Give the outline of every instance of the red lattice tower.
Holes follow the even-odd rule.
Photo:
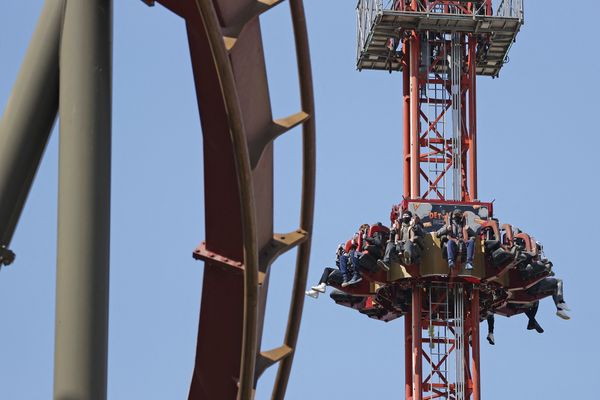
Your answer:
[[[477,75],[497,77],[507,58],[508,52],[523,22],[523,0],[503,0],[494,14],[492,1],[400,0],[386,2],[379,0],[360,0],[358,6],[358,69],[401,71],[403,78],[403,131],[404,198],[414,200],[435,200],[448,206],[478,205],[477,182],[477,126],[476,81]],[[481,394],[479,367],[480,279],[450,273],[445,277],[426,278],[421,275],[411,281],[412,303],[410,312],[405,315],[405,342],[406,398],[415,400],[441,398],[462,399],[479,399]]]

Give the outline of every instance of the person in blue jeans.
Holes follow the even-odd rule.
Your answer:
[[[336,250],[336,262],[337,269],[326,267],[318,284],[311,287],[312,288],[304,293],[311,298],[318,298],[319,293],[326,293],[326,287],[331,283],[334,283],[344,287],[358,283],[363,280],[359,270],[359,259],[362,254],[361,250],[364,246],[365,239],[369,226],[368,224],[363,224],[353,238],[339,245]]]
[[[475,245],[475,238],[476,234],[474,230],[467,226],[463,212],[456,208],[451,215],[448,224],[446,225],[436,232],[436,236],[438,237],[447,239],[447,255],[449,268],[454,268],[456,264],[456,258],[463,246],[466,246],[467,254],[465,269],[469,270],[473,270],[473,264]]]
[[[362,281],[362,277],[359,271],[359,257],[363,254],[359,251],[358,242],[353,239],[349,246],[347,242],[346,251],[340,257],[340,270],[343,276],[343,282],[340,286],[345,287],[349,285],[353,285]]]

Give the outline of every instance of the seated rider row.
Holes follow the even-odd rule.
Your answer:
[[[358,232],[354,234],[352,238],[345,243],[340,244],[336,250],[336,262],[337,270],[330,267],[325,268],[318,284],[314,286],[308,291],[306,291],[306,295],[314,298],[318,298],[319,293],[325,293],[326,287],[332,283],[345,287],[356,284],[362,281],[362,277],[360,273],[359,259],[363,255],[364,247],[368,243],[367,236],[369,229],[369,224],[362,224],[359,228]]]
[[[524,272],[528,272],[540,268],[550,270],[550,276],[544,278],[528,289],[526,289],[526,293],[534,296],[542,294],[550,294],[556,307],[556,315],[560,318],[569,321],[570,317],[567,312],[571,310],[565,301],[564,296],[563,281],[553,276],[555,274],[551,270],[552,266],[552,262],[545,257],[542,244],[536,241],[537,251],[537,255],[532,257],[526,257],[524,264],[517,267]],[[517,308],[524,309],[524,313],[528,319],[527,330],[534,330],[539,333],[543,333],[544,330],[536,319],[537,312],[539,307],[539,300],[538,300],[523,306],[511,304],[510,308]],[[487,317],[488,325],[488,335],[487,339],[490,344],[495,344],[494,335],[494,314],[489,312]],[[525,247],[523,243],[519,241],[515,241],[515,245],[521,251],[526,251]],[[520,232],[517,227],[516,231]]]
[[[325,293],[326,287],[332,283],[345,287],[356,284],[362,281],[361,268],[372,270],[378,266],[385,271],[389,270],[388,262],[401,259],[410,264],[418,263],[423,246],[422,241],[424,235],[422,226],[418,219],[409,211],[404,211],[399,218],[395,219],[389,234],[389,239],[383,251],[386,239],[382,232],[387,232],[387,228],[383,227],[380,222],[370,226],[366,224],[361,225],[357,233],[344,244],[340,244],[336,251],[336,265],[339,270],[329,267],[325,268],[318,284],[312,287],[305,294],[316,299],[319,293]]]
[[[344,244],[340,244],[336,251],[336,263],[337,269],[328,267],[324,271],[318,284],[305,293],[316,299],[320,293],[325,293],[327,285],[333,284],[342,287],[357,284],[363,280],[360,270],[375,271],[378,266],[381,270],[389,271],[391,263],[399,262],[405,265],[419,264],[424,247],[423,241],[425,233],[420,219],[405,209],[399,216],[394,216],[388,239],[386,244],[387,229],[379,223],[373,225],[363,224],[355,235]],[[466,253],[465,269],[472,270],[473,265],[477,233],[467,223],[464,213],[460,209],[456,209],[450,215],[445,226],[433,234],[442,240],[444,255],[447,259],[449,268],[455,268],[458,255]],[[518,237],[513,241],[503,237],[501,242],[511,247],[510,252],[520,260],[514,268],[523,274],[537,274],[542,270],[548,272],[553,264],[544,256],[541,244],[536,242],[537,251],[528,253],[524,243]],[[571,319],[567,313],[569,309],[564,300],[562,280],[550,276],[543,279],[525,291],[530,295],[551,294],[557,309],[556,315],[563,319]],[[525,313],[529,319],[527,329],[542,333],[543,330],[535,318],[540,301],[535,301],[525,306]],[[494,313],[490,311],[486,317],[488,324],[488,341],[493,344]],[[516,235],[521,232],[516,228]]]
[[[306,292],[309,297],[317,298],[319,293],[325,293],[326,287],[331,283],[335,283],[342,287],[353,285],[362,282],[361,267],[366,267],[371,257],[365,253],[365,248],[371,248],[369,252],[382,270],[389,271],[391,262],[401,262],[406,265],[418,264],[424,247],[423,243],[424,233],[423,226],[418,217],[413,215],[410,211],[404,210],[398,217],[394,218],[387,243],[383,253],[384,240],[379,229],[369,237],[370,225],[362,224],[352,238],[344,244],[340,244],[336,251],[336,265],[339,271],[329,267],[325,268],[319,283]],[[459,210],[454,210],[450,222],[436,233],[446,244],[449,268],[454,268],[457,256],[463,250],[464,238],[468,238],[466,242],[467,258],[466,269],[472,269],[475,232],[466,225],[463,213]],[[382,223],[377,223],[372,226],[377,228]],[[341,277],[341,283],[335,282]]]

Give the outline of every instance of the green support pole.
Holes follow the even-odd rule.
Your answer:
[[[60,55],[60,127],[57,272],[54,398],[60,400],[106,400],[107,375],[110,215],[111,111],[112,27],[112,0],[68,0],[65,13]]]
[[[57,114],[59,98],[59,48],[65,0],[46,0],[43,9],[0,123],[0,246],[8,246],[11,240],[45,148]]]

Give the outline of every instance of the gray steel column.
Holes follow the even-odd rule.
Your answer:
[[[59,46],[65,0],[46,0],[43,9],[0,123],[0,245],[9,245],[47,143],[58,110],[59,64]]]
[[[106,399],[107,377],[110,203],[111,97],[112,39],[112,0],[67,0],[60,54],[60,123],[58,237],[54,398],[61,400]]]

